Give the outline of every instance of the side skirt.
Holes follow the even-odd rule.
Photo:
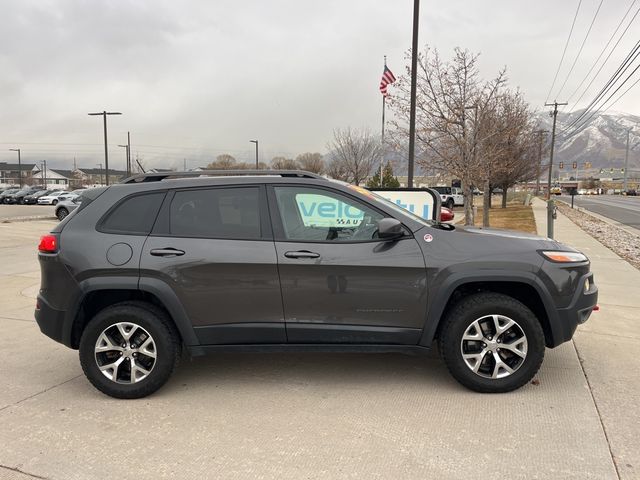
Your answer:
[[[216,353],[267,353],[290,352],[300,352],[347,353],[398,353],[416,355],[425,354],[431,350],[429,347],[414,345],[389,345],[357,344],[259,344],[255,345],[221,345],[187,346],[191,356],[198,356]]]

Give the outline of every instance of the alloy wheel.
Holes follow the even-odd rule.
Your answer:
[[[526,335],[520,325],[512,319],[503,315],[494,314],[481,317],[472,322],[463,334],[460,347],[463,359],[468,368],[481,377],[493,379],[499,379],[507,377],[513,374],[522,366],[527,356],[528,344]]]
[[[99,335],[94,348],[96,364],[105,377],[114,382],[124,384],[132,384],[144,380],[152,371],[155,366],[157,358],[157,352],[155,342],[151,335],[143,327],[131,322],[119,322],[108,327]]]

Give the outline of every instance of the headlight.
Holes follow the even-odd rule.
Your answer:
[[[547,259],[554,262],[561,263],[572,263],[588,261],[588,258],[584,254],[576,252],[556,251],[542,251],[541,254]]]

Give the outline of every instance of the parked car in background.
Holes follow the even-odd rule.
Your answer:
[[[23,204],[37,204],[38,197],[39,198],[43,196],[49,194],[54,191],[49,189],[47,190],[41,190],[37,191],[25,196],[23,199]]]
[[[39,186],[32,186],[28,187],[24,187],[16,192],[12,194],[6,196],[3,203],[12,204],[22,204],[25,196],[30,195],[38,191],[43,190],[43,187]]]
[[[637,191],[634,189],[630,189],[625,192],[624,191],[624,195],[629,196],[637,196]]]
[[[67,217],[67,216],[81,204],[82,200],[82,195],[75,195],[73,199],[67,200],[62,200],[57,203],[55,211],[55,215],[60,221]]]
[[[76,198],[82,193],[88,189],[85,188],[80,188],[82,189],[77,189],[70,192],[66,192],[57,199],[60,201],[72,200]]]
[[[442,205],[451,210],[454,206],[460,206],[464,205],[464,199],[461,188],[456,187],[440,186],[432,187],[435,190],[440,194],[441,198]]]
[[[454,212],[446,207],[441,207],[440,217],[440,221],[442,222],[446,222],[454,220],[455,215]]]
[[[5,199],[10,195],[14,194],[20,190],[19,188],[9,188],[5,190],[0,194],[0,204],[5,203]]]
[[[60,197],[65,194],[70,193],[63,190],[55,190],[48,194],[43,196],[39,197],[37,203],[40,205],[56,205],[60,201]]]

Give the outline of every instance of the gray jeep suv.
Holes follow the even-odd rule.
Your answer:
[[[436,343],[450,372],[462,384],[478,392],[507,392],[529,382],[540,367],[546,349],[570,340],[577,326],[588,319],[598,299],[588,259],[572,248],[549,239],[508,231],[456,227],[422,219],[367,190],[298,171],[246,171],[148,174],[129,178],[120,184],[85,191],[83,203],[40,241],[39,254],[42,275],[35,316],[43,333],[79,352],[81,366],[92,384],[106,394],[121,398],[139,398],[154,392],[168,380],[185,347],[192,356],[213,352],[324,351],[421,353]]]

